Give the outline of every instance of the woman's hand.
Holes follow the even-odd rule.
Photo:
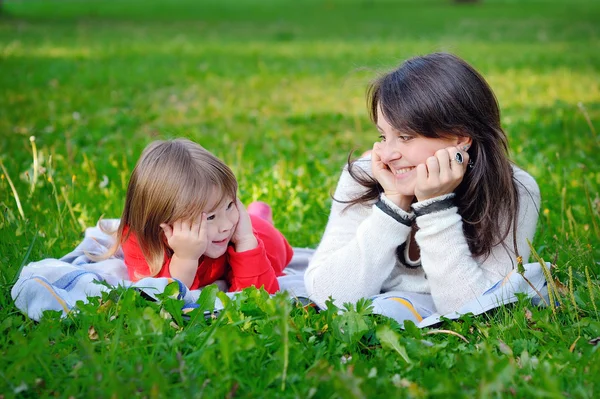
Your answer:
[[[258,246],[258,242],[253,232],[251,220],[245,207],[238,197],[236,200],[236,204],[239,214],[239,220],[235,229],[232,239],[236,252],[244,252],[255,248]]]
[[[173,251],[176,257],[183,260],[193,260],[197,261],[203,255],[207,248],[208,243],[207,220],[206,213],[201,213],[203,214],[194,220],[178,220],[174,222],[172,226],[164,223],[160,225],[166,237],[168,245]]]
[[[427,159],[425,164],[419,164],[417,167],[417,181],[415,189],[415,194],[417,201],[421,201],[447,194],[452,193],[462,181],[468,165],[469,157],[468,153],[461,150],[455,147],[448,147],[439,150],[432,156]],[[456,160],[456,153],[462,153],[463,162],[459,164]]]
[[[398,187],[396,186],[397,180],[387,165],[381,160],[380,152],[381,142],[375,142],[371,154],[372,170],[374,178],[377,180],[382,187],[387,198],[405,211],[409,211],[413,198],[413,197],[401,194]]]

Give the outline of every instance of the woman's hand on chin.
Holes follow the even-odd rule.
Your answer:
[[[380,151],[380,147],[381,143],[375,142],[371,153],[372,171],[374,177],[383,188],[386,198],[405,211],[410,211],[410,206],[413,200],[414,196],[407,196],[401,193],[397,185],[397,180],[392,172],[387,165],[381,160]]]
[[[461,150],[455,147],[448,147],[439,150],[432,156],[427,159],[425,164],[419,164],[417,167],[417,182],[415,188],[415,195],[418,201],[422,201],[451,193],[459,186],[462,181],[468,165],[469,157],[468,153]],[[456,155],[460,153],[460,157]]]

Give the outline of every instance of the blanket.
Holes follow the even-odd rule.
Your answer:
[[[157,300],[157,294],[163,293],[167,285],[177,280],[169,278],[145,278],[135,282],[129,280],[127,270],[123,260],[123,253],[119,250],[110,258],[98,261],[92,259],[105,253],[113,245],[114,237],[105,232],[115,230],[119,223],[118,219],[101,220],[102,225],[86,229],[84,239],[73,251],[59,259],[45,259],[27,264],[21,271],[11,293],[17,308],[33,320],[39,321],[46,310],[61,311],[65,316],[73,309],[78,301],[87,302],[89,297],[95,297],[118,286],[138,289],[151,299]],[[532,263],[525,265],[525,276],[529,283],[515,270],[494,285],[479,297],[469,302],[457,311],[450,314],[433,314],[418,323],[419,328],[439,323],[444,318],[455,319],[466,313],[480,314],[498,306],[517,301],[517,293],[523,293],[536,302],[540,301],[538,294],[547,295],[546,281],[540,264]],[[307,267],[314,250],[309,248],[294,248],[294,255],[291,262],[284,271],[285,275],[278,278],[280,290],[285,291],[294,299],[306,303],[310,300],[304,287],[304,271]],[[179,299],[183,300],[186,306],[193,307],[199,297],[201,290],[191,290],[179,283]],[[226,281],[217,281],[220,290],[227,291]],[[223,309],[222,303],[217,299],[215,310]],[[385,315],[385,311],[374,311]],[[228,292],[228,296],[237,294]]]

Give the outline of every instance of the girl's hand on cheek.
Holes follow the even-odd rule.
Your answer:
[[[417,166],[417,181],[415,189],[415,195],[418,201],[422,201],[451,193],[458,187],[462,180],[466,171],[469,158],[468,153],[460,151],[457,147],[450,147],[438,150],[435,154],[427,159],[425,164],[421,164]],[[460,152],[463,158],[463,163],[459,164],[456,160],[456,154]]]
[[[232,241],[235,246],[236,252],[244,252],[255,248],[258,246],[258,242],[253,233],[251,219],[245,207],[240,200],[236,197],[236,204],[239,214],[239,220],[235,229],[235,231],[232,237]]]
[[[172,226],[164,223],[160,225],[164,233],[170,248],[174,251],[174,255],[180,259],[191,260],[197,260],[205,253],[208,243],[208,239],[206,214],[203,214],[195,220],[178,220],[174,222]]]
[[[402,194],[397,186],[397,181],[394,175],[386,164],[381,159],[380,153],[381,151],[381,142],[376,142],[373,147],[373,151],[371,152],[372,172],[374,177],[382,187],[387,198],[398,206],[406,211],[408,211],[413,198]]]

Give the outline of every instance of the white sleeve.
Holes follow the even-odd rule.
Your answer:
[[[364,190],[350,175],[346,168],[342,173],[335,192],[328,223],[321,241],[305,273],[305,283],[310,299],[322,308],[330,295],[338,306],[346,302],[356,302],[359,298],[369,297],[380,293],[383,283],[389,276],[395,264],[396,259],[395,254],[396,247],[404,242],[409,233],[413,215],[405,212],[383,196],[378,204],[368,205],[355,205],[347,208],[348,204],[337,202],[336,199],[344,201],[353,198]],[[369,173],[370,159],[361,168]],[[401,223],[405,221],[408,225]]]
[[[492,248],[491,254],[481,263],[471,255],[463,230],[463,223],[456,207],[452,207],[433,213],[425,214],[417,217],[416,221],[419,228],[415,236],[421,252],[421,262],[429,282],[433,299],[437,309],[442,314],[455,311],[468,301],[479,296],[493,284],[506,276],[517,264],[513,241],[513,225],[503,244],[499,244]],[[523,171],[516,169],[515,174],[520,200],[516,235],[517,245],[520,254],[526,262],[530,254],[527,240],[532,241],[534,236],[538,218],[540,199],[539,189],[534,179]],[[418,212],[418,204],[414,211]]]

